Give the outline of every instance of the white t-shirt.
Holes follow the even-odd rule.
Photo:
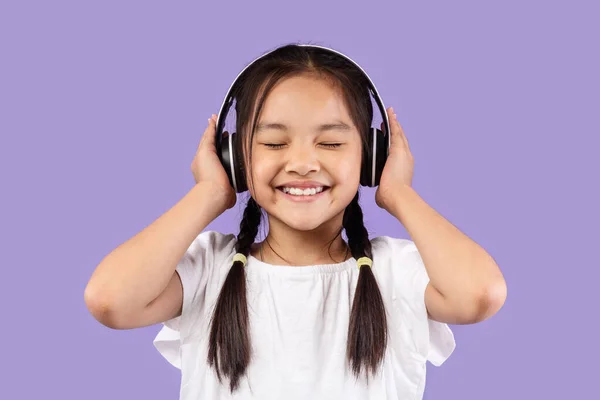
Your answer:
[[[227,378],[220,384],[214,371],[207,363],[209,324],[215,302],[230,268],[235,250],[235,236],[209,231],[200,234],[191,245],[177,267],[183,286],[183,307],[181,316],[165,322],[154,341],[154,346],[170,363],[181,370],[182,376],[180,392],[180,400],[255,399],[317,400],[324,399],[405,399],[422,400],[426,377],[426,360],[439,367],[456,348],[453,333],[447,325],[428,319],[423,296],[429,278],[416,246],[410,240],[379,237],[372,239],[373,264],[372,269],[382,294],[387,313],[389,338],[383,364],[378,374],[367,383],[365,378],[356,379],[347,365],[345,354],[350,311],[359,273],[355,258],[336,264],[308,266],[279,266],[266,264],[250,255],[246,268],[252,358],[246,374],[241,380],[239,389],[230,395]]]

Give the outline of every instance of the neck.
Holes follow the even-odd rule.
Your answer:
[[[307,231],[298,231],[269,216],[269,233],[265,239],[254,252],[256,257],[267,263],[274,264],[297,266],[338,263],[345,261],[350,255],[349,250],[341,235],[343,214],[337,217],[313,230]]]

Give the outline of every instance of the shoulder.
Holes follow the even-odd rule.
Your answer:
[[[418,251],[413,241],[409,239],[402,238],[398,238],[387,236],[378,236],[371,239],[371,243],[373,250],[374,254],[376,253],[381,256],[386,257],[392,255],[403,255],[411,252]]]
[[[204,231],[195,238],[178,262],[175,271],[179,276],[183,290],[182,303],[182,313],[181,318],[176,318],[176,323],[169,321],[165,324],[185,331],[185,327],[190,327],[198,313],[204,309],[204,300],[210,295],[215,295],[210,291],[219,286],[229,270],[235,249],[236,237],[231,234],[225,234],[214,231]]]
[[[417,273],[422,269],[420,256],[417,248],[414,242],[410,239],[398,238],[387,236],[379,236],[371,239],[371,243],[373,259],[373,272],[382,285],[393,285],[396,287],[406,282],[410,281],[410,275]]]
[[[214,255],[229,254],[234,249],[236,241],[236,236],[232,234],[226,234],[215,231],[204,231],[196,237],[189,247],[187,253],[191,253],[192,255],[200,253],[209,253]]]
[[[176,269],[179,274],[184,286],[188,285],[196,287],[207,283],[206,281],[221,280],[228,270],[225,266],[230,263],[235,253],[236,236],[232,234],[225,234],[215,231],[204,231],[197,236],[190,245],[183,256],[180,260]]]
[[[408,239],[385,236],[380,236],[372,239],[371,242],[374,267],[374,271],[377,271],[381,274],[392,275],[398,277],[408,274],[423,273],[425,270],[418,250],[414,242]]]
[[[189,246],[184,254],[178,263],[177,270],[183,279],[188,278],[193,279],[200,268],[205,269],[220,263],[225,259],[231,256],[235,248],[236,237],[231,234],[225,234],[214,231],[204,231],[197,236]]]
[[[395,238],[387,236],[382,236],[372,239],[373,267],[373,272],[383,290],[387,289],[390,294],[397,294],[408,301],[422,303],[426,287],[430,280],[421,255],[415,244],[412,240],[400,238]]]
[[[214,231],[204,231],[195,238],[186,251],[179,263],[179,268],[204,268],[222,263],[225,259],[230,258],[235,250],[236,238],[233,234],[225,234]]]
[[[179,261],[176,270],[180,277],[184,291],[184,295],[194,295],[209,283],[216,280],[219,281],[228,269],[224,267],[230,262],[235,252],[236,237],[231,234],[225,234],[214,231],[204,231],[195,238]]]

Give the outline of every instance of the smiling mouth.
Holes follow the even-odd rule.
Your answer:
[[[286,194],[293,196],[314,196],[323,192],[329,189],[329,186],[323,186],[308,188],[301,188],[287,187],[281,186],[276,188]]]

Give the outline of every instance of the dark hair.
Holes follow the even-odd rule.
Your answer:
[[[233,139],[237,154],[244,154],[250,164],[252,155],[249,149],[264,102],[271,89],[282,79],[301,74],[315,74],[327,80],[340,89],[353,122],[360,132],[363,143],[363,156],[368,153],[367,134],[373,120],[373,107],[369,93],[366,77],[356,66],[338,55],[319,48],[288,44],[280,47],[245,70],[233,90],[236,102],[236,134]],[[231,393],[236,389],[250,362],[252,354],[244,266],[240,261],[235,261],[230,269],[217,300],[211,322],[208,358],[209,365],[215,367],[219,382],[223,376],[229,377]],[[353,373],[358,377],[363,372],[374,374],[382,362],[387,344],[387,320],[382,296],[371,268],[361,268],[350,316],[346,355]],[[365,256],[373,259],[370,240],[363,221],[358,192],[344,211],[343,222],[352,256],[356,259]],[[258,231],[262,214],[259,204],[250,196],[240,224],[240,231],[237,238],[236,251],[248,256]]]

